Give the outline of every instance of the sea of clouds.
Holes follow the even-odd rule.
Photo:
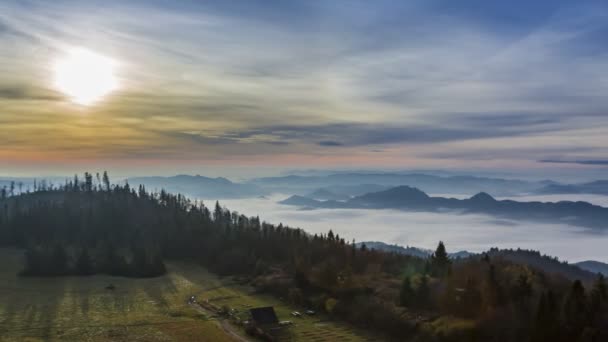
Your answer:
[[[331,229],[336,233],[348,240],[365,241],[381,241],[393,244],[433,249],[441,239],[445,242],[449,251],[454,252],[462,250],[473,252],[482,252],[492,247],[534,249],[570,262],[593,260],[608,262],[608,232],[603,233],[565,224],[557,224],[519,221],[474,214],[411,212],[395,210],[335,209],[321,209],[307,210],[291,206],[278,204],[277,201],[288,197],[284,195],[274,195],[265,198],[226,200],[220,202],[223,206],[249,216],[259,215],[262,220],[301,228],[310,233],[326,233]],[[584,195],[575,195],[561,196],[552,195],[548,196],[523,196],[512,198],[521,201],[535,201],[584,200],[600,205],[608,206],[608,196]]]

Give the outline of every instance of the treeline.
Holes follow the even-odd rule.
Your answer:
[[[331,231],[326,234],[310,235],[301,230],[272,224],[228,210],[217,203],[210,209],[202,203],[163,191],[150,193],[143,186],[113,185],[106,173],[97,177],[87,173],[82,180],[76,177],[59,186],[49,185],[39,186],[32,192],[0,198],[0,245],[26,248],[24,275],[83,275],[101,273],[125,276],[151,276],[165,273],[163,260],[176,259],[195,261],[217,273],[245,278],[260,290],[274,293],[299,306],[316,309],[365,328],[381,331],[397,338],[424,341],[599,341],[608,340],[607,298],[605,281],[601,277],[594,283],[572,282],[564,278],[543,272],[530,265],[514,262],[499,255],[488,255],[453,261],[448,258],[445,246],[441,242],[431,258],[427,259],[378,251],[345,239]]]
[[[138,277],[155,277],[167,273],[162,257],[158,251],[153,251],[143,248],[139,248],[129,251],[121,251],[109,245],[89,250],[87,247],[74,247],[82,249],[70,252],[64,245],[58,243],[53,246],[46,244],[28,247],[25,253],[25,266],[20,275],[27,276],[87,276],[97,274],[105,274],[115,276]]]
[[[523,264],[542,269],[546,272],[551,273],[559,273],[571,279],[578,279],[582,281],[589,282],[595,280],[595,275],[588,271],[581,269],[575,265],[569,264],[565,261],[561,261],[556,257],[546,255],[542,255],[539,251],[522,249],[504,249],[492,248],[486,253],[493,258],[499,257],[519,264]]]
[[[432,311],[445,317],[453,316],[476,323],[469,331],[463,329],[458,337],[477,340],[525,341],[603,341],[608,339],[608,291],[605,279],[600,275],[593,281],[585,285],[579,280],[571,281],[564,277],[545,272],[525,264],[517,263],[498,255],[492,256],[486,254],[481,257],[450,261],[449,271],[443,276],[430,278],[431,290],[420,291],[429,285],[418,280],[418,293],[414,293],[407,277],[403,282],[401,294],[401,304],[410,307],[420,306],[420,292],[431,300],[425,302]],[[462,321],[447,323],[441,328],[457,326]],[[436,336],[438,330],[431,330],[429,337]]]
[[[369,251],[360,251],[342,238],[333,234],[310,235],[301,230],[263,222],[257,217],[248,217],[229,210],[216,203],[212,211],[199,201],[192,201],[181,195],[174,195],[163,191],[151,193],[142,186],[133,189],[129,184],[113,185],[106,172],[96,176],[87,172],[82,179],[77,176],[61,185],[38,184],[34,191],[1,198],[0,225],[0,245],[21,247],[27,249],[25,274],[79,274],[79,260],[91,259],[91,267],[80,267],[99,273],[119,275],[133,275],[145,259],[155,268],[158,259],[182,259],[197,260],[220,274],[237,274],[254,270],[260,273],[277,264],[306,269],[321,262],[330,265],[325,272],[347,268],[356,273],[365,272],[368,262],[381,265],[382,270],[396,272],[409,257]],[[334,276],[328,276],[330,284]],[[112,264],[122,266],[110,268]]]

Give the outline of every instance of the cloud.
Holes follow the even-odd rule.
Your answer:
[[[37,100],[56,101],[62,99],[57,93],[43,89],[33,87],[29,86],[17,85],[0,85],[0,99],[11,100]]]
[[[324,141],[317,142],[319,146],[332,147],[343,146],[343,144],[339,142],[335,141],[328,140],[324,140]]]
[[[495,246],[502,248],[530,248],[571,261],[584,260],[594,254],[599,260],[608,261],[608,252],[605,247],[608,242],[608,234],[591,234],[586,230],[564,224],[547,224],[505,220],[483,215],[411,212],[391,210],[341,209],[300,210],[276,203],[287,196],[274,196],[269,199],[226,200],[221,203],[232,209],[250,216],[261,212],[267,221],[301,228],[312,234],[317,233],[326,233],[330,228],[341,236],[359,241],[378,241],[434,249],[439,240],[443,240],[450,251],[464,250],[481,252]],[[551,200],[577,200],[567,196],[562,196]],[[584,248],[571,248],[574,243]],[[375,229],[369,229],[372,225]]]
[[[583,160],[585,159],[577,160],[563,160],[549,159],[545,159],[543,160],[539,160],[539,162],[544,163],[568,164],[592,165],[603,166],[608,166],[608,159],[606,160]]]
[[[534,135],[545,132],[552,132],[562,130],[559,126],[560,119],[536,118],[521,114],[510,117],[503,117],[478,119],[480,114],[445,117],[443,125],[419,124],[413,125],[395,124],[391,125],[378,123],[333,123],[313,125],[283,125],[265,126],[225,132],[212,140],[216,142],[223,142],[243,140],[256,136],[274,137],[277,139],[311,144],[315,143],[321,146],[358,146],[406,143],[411,144],[419,144],[482,139],[489,138]],[[336,141],[337,136],[340,140]]]
[[[541,157],[599,148],[589,161],[599,160],[608,135],[608,100],[602,91],[607,88],[608,48],[601,33],[608,29],[608,6],[600,2],[566,2],[561,0],[536,4],[521,1],[514,5],[413,1],[398,3],[393,1],[309,2],[269,5],[264,2],[105,2],[37,1],[0,3],[0,43],[4,48],[1,58],[0,121],[19,136],[19,150],[34,152],[47,149],[72,155],[74,150],[94,156],[125,158],[181,158],[232,157],[285,154],[315,158],[352,154],[353,162],[362,164],[386,154],[381,162],[398,161],[421,167],[430,161],[445,163],[449,156],[489,161],[501,156],[535,163]],[[123,88],[84,112],[68,105],[51,88],[49,63],[71,46],[85,46],[117,59]],[[17,147],[0,147],[0,155],[15,155]],[[44,107],[27,100],[56,100]],[[367,151],[384,150],[369,158]],[[512,152],[496,152],[515,145]]]

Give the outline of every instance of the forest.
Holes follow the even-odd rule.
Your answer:
[[[300,229],[264,222],[258,217],[249,217],[223,207],[217,202],[210,207],[179,194],[172,194],[165,191],[151,192],[143,186],[115,185],[104,171],[102,175],[87,173],[56,186],[42,181],[29,190],[16,185],[0,188],[0,246],[24,249],[24,267],[21,276],[52,276],[105,274],[130,277],[153,277],[165,274],[165,260],[185,260],[195,262],[218,274],[240,276],[259,290],[284,298],[294,304],[322,310],[335,319],[346,321],[361,327],[386,333],[388,338],[424,341],[608,341],[608,289],[604,278],[574,280],[493,253],[451,261],[442,241],[430,258],[422,258],[375,250],[330,232],[313,236]]]

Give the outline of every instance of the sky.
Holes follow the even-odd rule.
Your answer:
[[[191,173],[239,173],[243,175],[294,168],[462,169],[547,174],[569,173],[599,175],[608,170],[608,4],[604,1],[486,1],[482,0],[358,1],[21,1],[2,0],[0,10],[0,175],[70,174],[77,171],[107,169],[124,175]],[[76,49],[85,49],[112,61],[118,86],[95,102],[83,106],[57,87],[57,64]],[[85,87],[100,84],[99,75],[83,73]]]

